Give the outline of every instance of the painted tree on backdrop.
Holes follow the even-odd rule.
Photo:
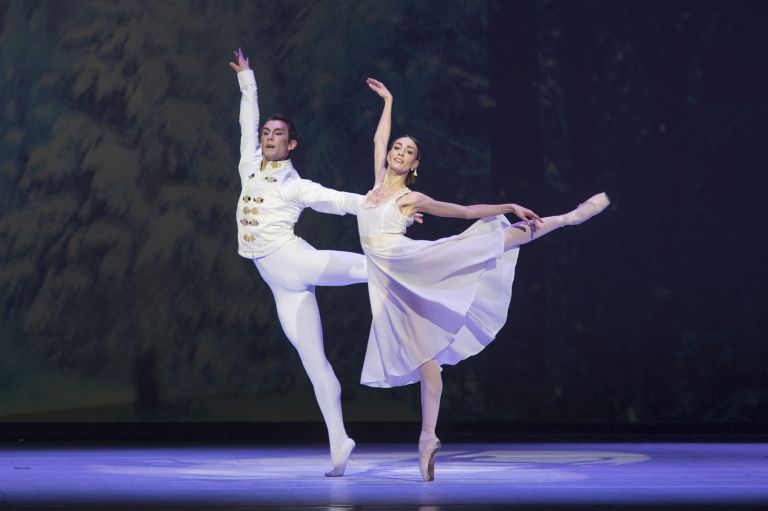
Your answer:
[[[187,397],[246,389],[279,393],[305,380],[275,320],[270,293],[246,261],[236,257],[232,208],[237,192],[237,90],[225,63],[233,47],[251,45],[263,111],[279,109],[295,117],[304,141],[296,158],[302,175],[332,187],[361,192],[367,189],[370,139],[378,105],[372,104],[363,80],[369,73],[387,76],[400,93],[397,127],[426,137],[431,167],[441,174],[433,181],[466,196],[472,189],[460,176],[488,172],[486,133],[457,134],[465,121],[479,126],[489,102],[485,74],[484,3],[399,2],[233,3],[122,2],[36,3],[18,1],[4,6],[0,51],[4,69],[15,87],[0,90],[6,109],[0,122],[3,138],[0,238],[0,299],[14,332],[12,344],[54,368],[92,379],[95,387],[108,379],[122,385],[150,410],[158,401],[183,403]],[[331,295],[321,306],[345,311],[338,321],[327,322],[328,351],[348,389],[356,383],[365,343],[349,343],[348,332],[366,332],[370,318],[364,303],[349,312],[343,295]],[[299,227],[319,248],[356,248],[356,230],[309,214]],[[467,400],[466,390],[455,409],[483,406],[481,398]],[[77,406],[81,395],[57,396],[59,406]],[[191,403],[171,411],[171,419],[190,417]]]
[[[232,84],[206,68],[214,53],[231,42],[213,43],[216,32],[205,25],[209,14],[187,4],[82,3],[57,8],[54,17],[48,4],[25,5],[17,1],[6,12],[3,33],[19,37],[11,71],[32,86],[16,90],[15,103],[46,137],[28,133],[17,158],[19,169],[3,174],[15,188],[14,209],[0,221],[3,267],[0,278],[4,308],[17,320],[18,342],[56,367],[88,375],[137,380],[138,400],[151,405],[163,383],[178,382],[178,387],[161,389],[170,399],[203,393],[211,381],[242,384],[247,374],[257,382],[270,376],[268,368],[257,377],[240,363],[270,346],[256,342],[260,337],[275,338],[267,290],[255,285],[250,269],[233,258],[232,198],[238,192],[231,176],[235,167],[231,144],[226,141],[221,99],[232,100],[232,95],[212,96],[211,87],[229,90]],[[30,77],[24,50],[42,26],[51,31],[49,55],[39,54],[48,67]],[[217,7],[216,19],[223,24],[235,17],[235,13]],[[152,367],[161,369],[160,381],[153,381]]]

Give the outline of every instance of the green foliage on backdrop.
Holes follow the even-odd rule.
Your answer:
[[[363,83],[367,75],[384,79],[397,95],[397,125],[430,138],[431,168],[459,160],[464,169],[487,173],[487,142],[482,131],[462,138],[463,147],[450,138],[463,120],[481,117],[487,98],[483,2],[460,2],[437,9],[438,1],[415,4],[378,2],[32,2],[8,3],[3,14],[2,51],[4,104],[3,217],[0,221],[2,302],[5,309],[3,344],[9,384],[2,389],[2,417],[41,419],[253,419],[318,417],[305,376],[277,323],[270,293],[249,262],[236,256],[234,208],[238,190],[237,165],[239,92],[234,74],[227,66],[234,48],[242,46],[249,55],[259,83],[262,112],[280,111],[295,117],[302,138],[296,164],[303,176],[336,188],[364,192],[370,184],[371,139],[381,104]],[[370,317],[363,285],[352,291],[330,293],[325,301],[327,349],[351,396],[360,370]],[[359,250],[354,220],[307,215],[299,230],[320,247]],[[402,400],[407,393],[396,392],[380,398]],[[427,101],[437,87],[444,100]],[[470,157],[455,157],[471,145]],[[400,413],[413,413],[413,402]]]
[[[463,203],[513,200],[544,214],[558,213],[603,188],[613,196],[610,212],[576,229],[566,229],[522,250],[508,323],[489,350],[445,372],[444,419],[550,422],[756,422],[768,420],[767,344],[768,272],[763,259],[768,240],[761,227],[768,190],[764,86],[768,71],[768,3],[758,0],[637,0],[297,1],[14,1],[0,2],[0,298],[0,420],[317,420],[320,416],[299,361],[278,326],[270,293],[250,263],[235,254],[239,90],[227,63],[238,46],[249,55],[259,83],[261,111],[289,113],[299,125],[300,145],[294,160],[303,176],[332,187],[365,193],[371,183],[371,139],[381,104],[363,83],[367,75],[382,79],[395,94],[395,132],[419,136],[425,147],[417,188],[435,197]],[[370,318],[364,285],[318,290],[329,357],[342,382],[347,419],[417,419],[419,389],[377,390],[357,385]],[[296,230],[318,248],[359,250],[354,218],[305,213]],[[408,234],[431,238],[456,233],[467,223],[431,218]]]

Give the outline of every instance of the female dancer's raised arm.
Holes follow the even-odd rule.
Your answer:
[[[436,216],[469,219],[475,219],[502,214],[513,213],[535,232],[541,219],[533,211],[515,204],[483,205],[485,204],[466,206],[434,200],[422,193],[413,192],[399,199],[398,205],[405,216],[409,217],[419,213],[428,213]],[[374,137],[374,188],[384,183],[387,172],[387,161],[388,145],[391,132],[391,123],[393,96],[383,83],[373,78],[369,78],[365,81],[371,89],[385,101],[379,122]],[[414,169],[418,165],[417,156],[418,149],[398,140],[393,145],[393,150],[398,150],[414,158]]]
[[[391,131],[391,119],[393,98],[392,95],[382,83],[372,78],[368,78],[366,82],[370,88],[380,96],[384,100],[384,104],[382,112],[374,137],[374,187],[382,183],[386,172],[386,160],[387,148]]]

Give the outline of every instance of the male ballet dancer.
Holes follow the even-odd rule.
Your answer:
[[[238,63],[230,62],[230,66],[236,73],[242,94],[240,108],[241,141],[239,171],[242,188],[237,207],[238,254],[252,260],[273,294],[279,319],[284,332],[297,351],[313,386],[316,398],[328,430],[332,467],[325,475],[331,477],[342,476],[355,443],[346,433],[343,421],[339,382],[324,353],[321,324],[314,286],[337,286],[365,282],[367,278],[366,260],[362,254],[337,251],[317,250],[294,234],[293,228],[303,209],[309,207],[321,212],[341,215],[355,213],[364,196],[329,189],[299,177],[290,160],[290,152],[299,144],[293,122],[280,115],[270,116],[258,135],[259,115],[255,77],[241,49],[234,53]]]

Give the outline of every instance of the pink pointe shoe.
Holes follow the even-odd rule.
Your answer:
[[[347,463],[354,448],[355,448],[356,444],[351,438],[346,438],[342,444],[338,447],[331,447],[331,460],[333,468],[328,472],[324,473],[326,477],[340,477],[344,475]]]
[[[610,200],[605,192],[594,195],[581,204],[573,211],[565,215],[566,223],[568,225],[577,225],[583,223],[604,210],[610,205]]]
[[[435,458],[437,453],[441,448],[441,442],[437,437],[433,437],[419,442],[419,468],[424,482],[429,482],[434,481],[434,472]]]

